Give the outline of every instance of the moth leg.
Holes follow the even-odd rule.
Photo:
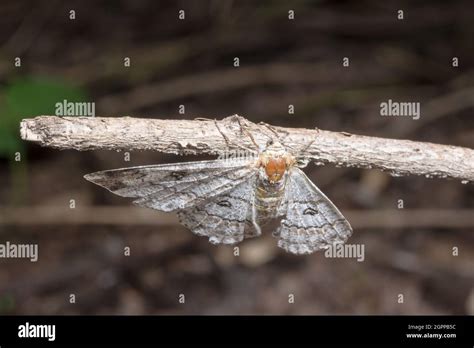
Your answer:
[[[251,153],[253,153],[256,151],[237,143],[230,140],[220,128],[217,122],[217,120],[214,120],[214,123],[217,129],[224,139],[228,148],[230,149],[231,148],[230,144],[232,144],[235,146],[245,150]],[[254,140],[253,141],[256,146],[256,147],[258,151],[258,144],[257,146]],[[239,124],[240,126],[240,122],[239,120]]]
[[[247,135],[250,139],[254,145],[258,152],[261,148],[257,143],[255,139],[246,126],[242,124],[240,119],[238,117],[237,121],[240,127],[241,131]]]
[[[252,211],[251,220],[252,224],[256,231],[256,235],[258,236],[261,235],[261,229],[257,221],[256,220],[257,213],[256,208],[255,202],[253,200],[252,205]]]

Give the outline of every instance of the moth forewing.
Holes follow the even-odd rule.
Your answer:
[[[138,198],[145,197],[151,194],[176,185],[188,182],[195,182],[204,180],[208,180],[217,175],[235,170],[246,165],[245,163],[220,160],[213,160],[209,161],[200,161],[166,164],[140,166],[116,169],[97,172],[85,175],[84,178],[89,181],[103,187],[120,196]]]

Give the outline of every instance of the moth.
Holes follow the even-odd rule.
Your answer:
[[[249,158],[237,160],[222,159],[132,167],[102,171],[85,175],[85,179],[103,187],[120,196],[136,198],[133,203],[165,212],[177,212],[181,223],[197,235],[207,237],[212,244],[236,244],[247,238],[256,237],[262,234],[262,226],[275,219],[279,222],[279,227],[272,233],[278,240],[278,246],[293,254],[309,254],[321,249],[326,249],[337,243],[344,243],[352,233],[352,227],[336,207],[310,180],[300,168],[305,166],[307,162],[301,161],[279,142],[270,141],[265,148]]]

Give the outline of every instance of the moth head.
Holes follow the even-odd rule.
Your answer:
[[[271,140],[268,140],[264,149],[263,152],[278,154],[283,154],[286,152],[286,148],[284,147],[282,143],[277,140],[273,139],[269,139]]]

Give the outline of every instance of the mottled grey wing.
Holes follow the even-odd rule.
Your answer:
[[[325,249],[336,243],[344,243],[352,233],[352,228],[348,222],[335,206],[309,179],[300,169],[295,167],[291,169],[286,188],[283,206],[286,210],[284,217],[281,222],[280,226],[274,234],[279,238],[278,242],[278,246],[293,254],[307,254],[321,249]]]
[[[256,224],[254,217],[254,203],[256,172],[255,170],[245,181],[226,193],[214,197],[206,202],[178,212],[180,222],[194,233],[198,235],[208,237],[210,242],[214,244],[234,244],[240,242],[245,238],[253,237],[259,235],[260,228],[254,224]]]
[[[133,203],[143,206],[163,211],[173,211],[186,208],[200,203],[211,197],[224,193],[241,183],[245,181],[254,168],[248,163],[220,160],[202,161],[125,168],[98,172],[86,175],[86,179],[105,188],[119,196],[140,198]]]

